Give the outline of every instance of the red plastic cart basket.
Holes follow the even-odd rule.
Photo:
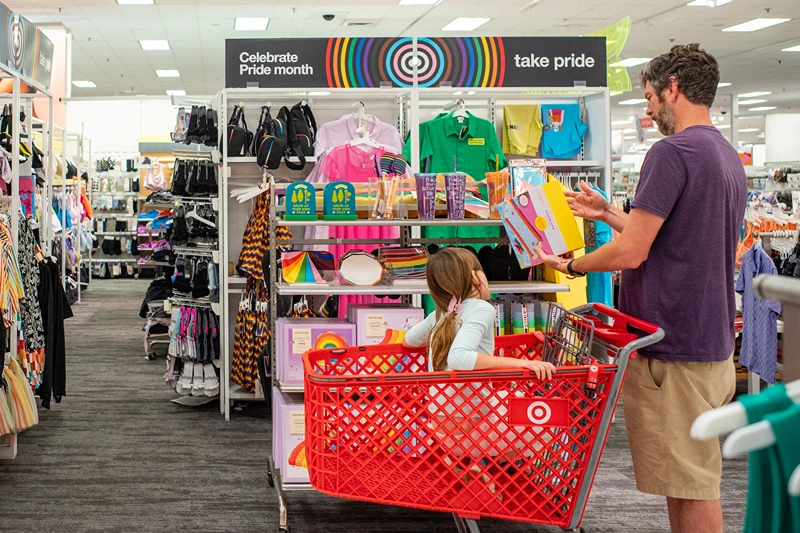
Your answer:
[[[496,337],[497,356],[550,360],[559,367],[552,381],[541,381],[528,370],[459,371],[429,372],[426,350],[387,345],[311,351],[304,355],[305,373],[306,447],[311,486],[324,493],[344,498],[446,512],[470,519],[489,517],[577,528],[581,521],[621,389],[627,360],[634,350],[658,342],[664,335],[662,329],[596,303],[570,312],[551,304],[547,332]],[[615,364],[602,364],[610,356]]]

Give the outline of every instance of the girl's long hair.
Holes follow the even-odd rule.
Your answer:
[[[472,273],[483,270],[475,254],[467,249],[455,247],[447,247],[441,249],[430,257],[426,268],[427,282],[431,296],[436,306],[436,325],[431,331],[429,341],[429,355],[433,364],[433,369],[437,371],[442,370],[446,367],[449,352],[456,335],[455,325],[460,319],[455,311],[447,316],[448,306],[453,296],[460,302],[468,298],[474,289]]]

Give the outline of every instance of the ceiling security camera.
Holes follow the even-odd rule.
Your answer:
[[[324,14],[322,16],[325,21],[332,21],[335,17],[335,15],[333,14]]]
[[[726,113],[727,115],[727,111],[725,110],[721,110],[721,114],[725,115]]]

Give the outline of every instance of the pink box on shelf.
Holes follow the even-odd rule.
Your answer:
[[[304,380],[304,372],[302,360],[302,354],[309,350],[335,348],[355,345],[356,337],[356,329],[354,325],[343,320],[319,318],[315,319],[281,318],[276,321],[276,357],[278,365],[278,380],[285,385],[302,385]]]
[[[385,344],[396,344],[401,343],[406,331],[424,319],[424,310],[403,304],[355,304],[348,307],[348,321],[356,326],[356,344],[360,346],[364,345]]]
[[[305,443],[305,416],[303,398],[302,394],[291,394],[283,393],[276,386],[273,390],[273,426],[272,430],[273,440],[273,456],[275,467],[280,470],[283,482],[290,483],[309,483]]]

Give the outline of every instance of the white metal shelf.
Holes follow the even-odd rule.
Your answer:
[[[553,168],[604,168],[606,163],[601,160],[569,160],[547,159],[546,162],[548,169]]]
[[[258,158],[249,156],[247,157],[227,157],[227,164],[240,163],[249,163],[256,164]],[[317,160],[316,156],[305,156],[306,163],[315,163]],[[289,161],[293,163],[299,163],[300,159],[297,157],[293,156],[288,158]],[[283,159],[281,160],[282,164],[283,164]]]
[[[92,192],[92,197],[99,196],[118,196],[133,197],[140,196],[140,192],[124,191],[98,191],[96,192]]]
[[[293,385],[285,384],[279,381],[277,381],[278,386],[281,391],[285,393],[304,393],[304,385]]]
[[[430,294],[427,284],[424,280],[405,283],[400,283],[392,285],[355,286],[336,284],[291,284],[279,283],[275,285],[278,294],[285,295],[386,295]],[[533,281],[509,281],[507,282],[489,282],[489,289],[491,293],[504,294],[539,294],[563,292],[569,292],[569,286],[547,282]]]
[[[502,221],[495,219],[464,219],[460,220],[442,219],[425,220],[419,219],[370,219],[348,220],[321,220],[302,221],[300,220],[281,220],[280,224],[288,227],[295,226],[404,226],[412,227],[417,226],[475,227],[494,226],[503,226]]]
[[[229,397],[231,400],[248,401],[263,401],[263,398],[257,398],[255,392],[249,392],[239,385],[231,382],[229,386]]]

